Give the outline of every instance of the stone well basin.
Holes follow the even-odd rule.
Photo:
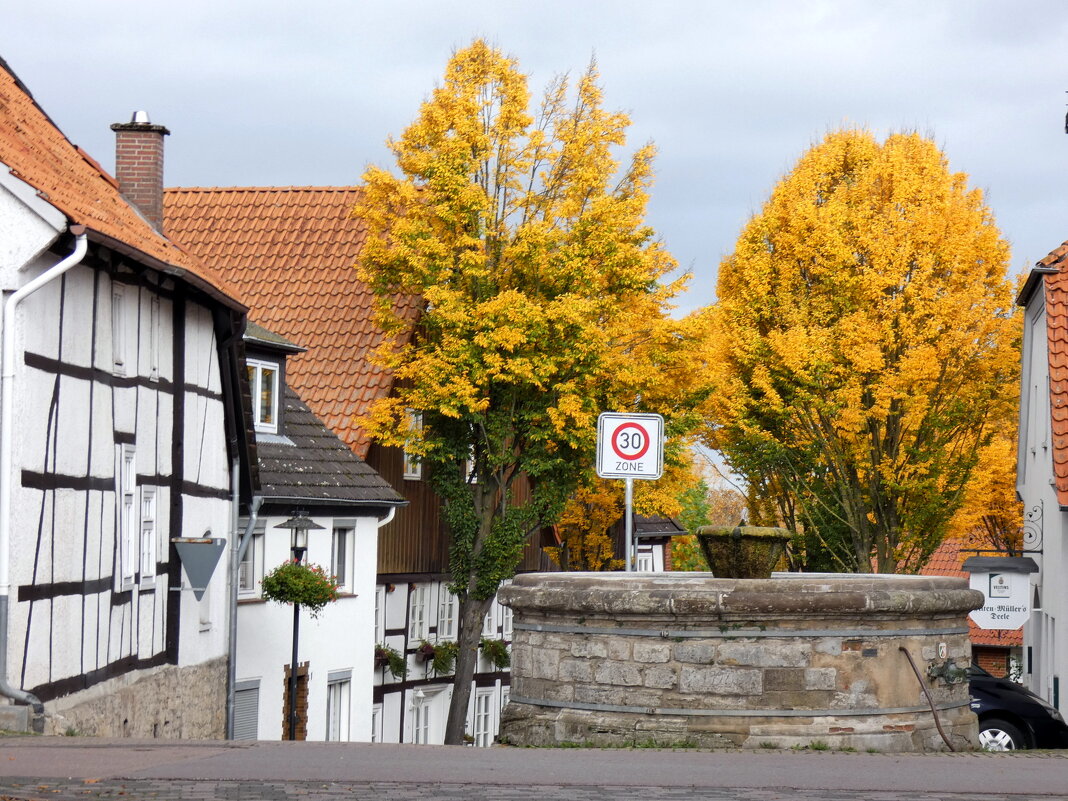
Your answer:
[[[982,596],[959,578],[871,575],[780,574],[768,579],[718,579],[706,573],[556,573],[520,575],[499,593],[500,600],[514,611],[511,701],[502,715],[500,739],[514,744],[544,746],[577,743],[601,746],[658,745],[769,747],[809,746],[904,752],[948,749],[947,740],[958,750],[977,748],[977,725],[961,670],[970,663],[967,613],[982,604]],[[941,736],[922,686],[902,649],[911,654],[937,712],[945,738]]]

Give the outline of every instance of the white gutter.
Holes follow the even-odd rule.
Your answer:
[[[386,515],[381,519],[377,521],[377,528],[380,529],[392,521],[395,516],[397,508],[396,506],[391,506]]]
[[[87,238],[84,226],[76,225],[69,229],[76,237],[74,251],[67,257],[13,293],[3,305],[1,330],[0,377],[0,694],[32,706],[35,717],[33,725],[35,731],[43,731],[44,706],[36,696],[11,686],[7,679],[7,658],[10,579],[11,500],[13,435],[13,413],[15,366],[15,309],[24,299],[80,263],[87,253]]]

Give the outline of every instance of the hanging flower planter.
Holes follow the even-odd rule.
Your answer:
[[[458,643],[446,640],[433,644],[423,640],[416,651],[417,658],[425,664],[429,663],[436,674],[444,675],[452,672],[459,649]]]
[[[502,670],[510,666],[510,656],[506,641],[499,639],[482,638],[479,646],[483,656],[498,670]]]
[[[339,586],[335,578],[327,573],[324,568],[318,565],[289,561],[280,565],[265,575],[261,583],[263,597],[268,600],[288,604],[295,603],[307,608],[313,617],[317,617],[324,607],[339,597]]]
[[[403,679],[407,671],[407,664],[405,659],[401,653],[388,645],[379,644],[375,646],[375,667],[379,669],[386,668],[394,677]]]

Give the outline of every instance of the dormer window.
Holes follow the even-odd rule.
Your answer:
[[[278,407],[280,370],[277,363],[249,359],[247,363],[249,384],[252,398],[252,411],[255,431],[265,433],[278,433]]]

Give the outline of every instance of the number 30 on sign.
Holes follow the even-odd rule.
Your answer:
[[[659,414],[632,414],[602,413],[598,419],[597,458],[597,475],[602,478],[658,479],[662,475],[664,421]]]

